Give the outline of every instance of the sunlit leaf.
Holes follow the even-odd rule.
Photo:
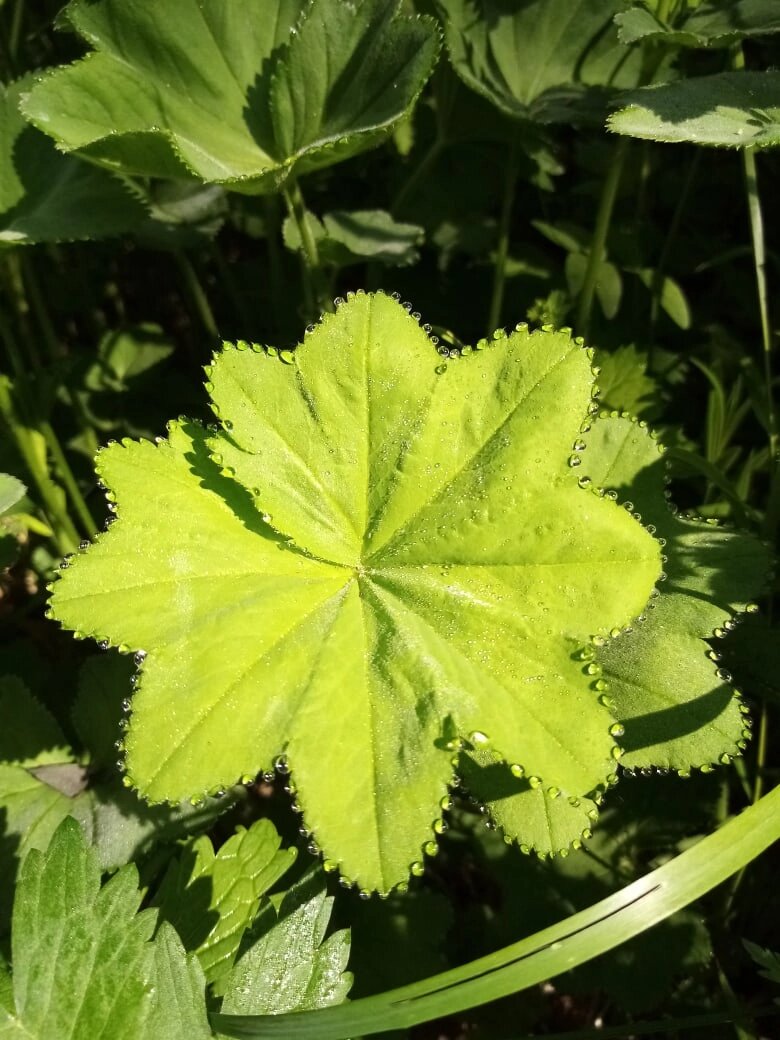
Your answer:
[[[33,78],[29,75],[23,79],[0,88],[0,247],[24,244],[54,242],[107,237],[127,231],[137,225],[145,216],[144,206],[112,175],[74,157],[62,155],[47,136],[25,122],[19,111],[20,98],[31,86]]]
[[[697,48],[726,46],[747,37],[774,33],[780,31],[780,12],[775,0],[705,0],[672,25],[665,23],[646,4],[641,3],[617,14],[615,18],[621,42],[631,44],[644,40],[662,42],[673,45]]]
[[[47,73],[24,101],[25,114],[67,151],[77,150],[103,164],[133,173],[175,177],[190,176],[250,193],[274,191],[291,176],[334,163],[381,142],[409,110],[431,70],[438,42],[430,19],[396,16],[397,0],[367,0],[355,5],[339,0],[249,0],[239,6],[220,0],[72,0],[63,16],[94,50],[81,62]]]
[[[589,676],[577,652],[594,634],[625,625],[643,608],[659,570],[659,546],[624,510],[577,487],[579,430],[591,406],[590,356],[566,333],[518,331],[446,364],[416,320],[390,297],[359,294],[322,322],[295,352],[227,346],[209,369],[208,387],[224,429],[209,441],[197,426],[172,424],[168,441],[111,446],[99,458],[100,475],[118,501],[118,520],[87,552],[73,560],[54,590],[55,616],[81,633],[147,650],[126,742],[130,774],[146,797],[173,799],[212,790],[268,767],[285,753],[307,822],[328,859],[363,887],[386,889],[402,881],[432,835],[461,740],[483,745],[568,796],[581,797],[600,785],[615,769],[610,714],[589,689]]]
[[[762,588],[768,568],[768,552],[757,539],[719,526],[677,517],[669,510],[664,497],[665,466],[657,444],[638,423],[623,419],[601,419],[593,424],[582,465],[594,488],[605,488],[633,507],[664,541],[666,579],[659,587],[662,593],[651,601],[645,620],[627,637],[602,646],[597,655],[604,672],[594,680],[594,686],[608,702],[626,730],[621,742],[627,752],[621,763],[627,768],[655,767],[682,771],[726,761],[741,753],[750,735],[742,704],[732,688],[732,676],[720,666],[717,653],[707,641],[717,646]]]
[[[621,96],[621,108],[609,116],[607,123],[609,129],[620,134],[669,143],[687,142],[707,146],[739,148],[753,147],[764,148],[776,146],[780,141],[780,72],[737,71],[726,72],[643,88]]]

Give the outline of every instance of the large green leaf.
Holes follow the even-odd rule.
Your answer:
[[[727,72],[643,88],[624,95],[620,100],[623,107],[609,116],[607,123],[609,129],[625,135],[669,143],[687,142],[707,146],[741,148],[752,147],[763,148],[776,146],[780,141],[780,72],[737,71]]]
[[[206,1013],[204,977],[194,957],[187,957],[174,929],[163,923],[154,942],[150,941],[155,922],[155,911],[137,912],[142,896],[138,889],[138,873],[133,865],[124,867],[101,888],[101,872],[97,855],[74,820],[66,819],[59,825],[45,851],[32,850],[25,858],[15,896],[12,941],[13,966],[12,997],[0,1005],[0,1036],[5,1040],[138,1040],[142,1037],[158,1037],[167,1040],[208,1040],[212,1035]]]
[[[636,86],[636,61],[618,41],[612,18],[623,6],[618,0],[525,0],[521,3],[508,3],[504,0],[438,0],[437,4],[445,25],[447,46],[452,64],[465,83],[514,118],[544,122],[575,121],[589,115],[598,119],[602,114],[606,88]]]
[[[592,906],[499,951],[433,977],[339,1007],[279,1016],[213,1016],[217,1029],[233,1038],[272,1037],[285,1040],[338,1040],[404,1028],[479,1005],[537,985],[622,944],[705,894],[766,850],[780,837],[780,787],[715,832],[657,869]],[[661,1021],[656,1032],[663,1034],[667,1026]]]
[[[20,98],[32,83],[32,74],[23,79],[0,88],[0,246],[97,238],[115,235],[136,226],[146,216],[143,205],[112,175],[74,157],[62,155],[46,136],[25,122],[19,111]]]
[[[151,1004],[152,948],[148,941],[154,926],[154,914],[137,912],[140,901],[137,872],[133,866],[125,867],[101,889],[99,864],[94,850],[88,848],[77,822],[67,819],[58,828],[46,853],[31,851],[25,859],[15,898],[12,943],[13,981],[15,1015],[0,1013],[0,1038],[46,1040],[135,1040],[142,1035]]]
[[[728,45],[746,37],[780,32],[780,6],[776,0],[705,0],[673,25],[665,24],[646,4],[641,3],[617,14],[614,20],[619,27],[619,37],[623,43],[632,44],[642,40],[650,40],[696,48]]]
[[[118,519],[90,550],[74,559],[54,588],[53,615],[82,634],[147,650],[126,743],[129,773],[145,797],[172,799],[207,791],[269,766],[278,754],[286,754],[309,827],[330,861],[363,887],[386,889],[403,880],[429,840],[452,774],[451,758],[463,739],[484,747],[567,796],[579,797],[599,786],[615,769],[614,719],[589,689],[589,675],[577,653],[592,635],[622,628],[643,609],[660,569],[658,544],[623,510],[578,488],[579,428],[592,406],[590,356],[568,333],[520,330],[446,363],[412,315],[388,296],[358,294],[321,323],[295,352],[227,345],[209,369],[208,388],[224,428],[209,440],[197,426],[172,424],[169,438],[159,444],[125,442],[101,453],[98,471],[118,502]]]
[[[25,114],[67,150],[76,150],[109,166],[141,174],[181,176],[184,172],[249,193],[275,191],[289,176],[337,162],[378,143],[409,110],[429,73],[438,47],[430,21],[395,16],[398,0],[365,0],[356,6],[343,0],[248,0],[240,5],[223,0],[72,0],[65,12],[70,24],[95,49],[86,59],[46,75],[25,101]]]
[[[644,426],[626,419],[611,418],[595,421],[582,462],[593,489],[605,489],[638,511],[664,541],[666,579],[645,618],[628,637],[606,645],[597,652],[602,671],[593,684],[611,703],[626,732],[621,741],[627,752],[621,763],[628,768],[653,766],[682,771],[726,761],[742,752],[749,733],[744,707],[733,690],[731,675],[719,665],[719,655],[706,640],[718,644],[735,625],[739,614],[762,589],[770,563],[766,548],[756,539],[736,531],[679,517],[670,512],[664,497],[665,464]]]

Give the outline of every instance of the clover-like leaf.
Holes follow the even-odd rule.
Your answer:
[[[668,143],[688,142],[704,146],[740,148],[765,148],[780,145],[780,73],[771,71],[742,71],[726,72],[642,88],[622,96],[620,100],[622,107],[609,116],[607,123],[609,129],[620,134]]]
[[[643,2],[616,14],[615,21],[619,28],[619,39],[626,44],[632,44],[644,39],[695,48],[727,46],[743,38],[780,32],[780,11],[775,0],[705,0],[673,25],[666,24]]]
[[[62,155],[47,136],[25,122],[19,111],[20,98],[33,82],[32,74],[0,88],[0,247],[106,237],[130,230],[145,218],[145,208],[116,177],[75,157]]]
[[[179,177],[185,173],[249,193],[273,192],[290,176],[340,161],[380,142],[409,110],[432,68],[438,42],[431,20],[395,16],[399,0],[249,0],[239,4],[223,0],[72,0],[65,13],[70,25],[95,49],[84,60],[48,74],[31,92],[24,105],[26,115],[66,150],[77,150],[97,161],[133,173]]]
[[[403,880],[430,833],[452,775],[451,757],[463,740],[490,745],[504,759],[571,797],[590,793],[615,770],[614,720],[592,691],[579,651],[591,636],[625,626],[643,609],[660,569],[658,544],[625,510],[578,487],[580,427],[593,406],[590,355],[569,333],[519,330],[459,359],[443,360],[416,319],[390,296],[358,294],[321,322],[294,352],[226,345],[210,367],[207,386],[224,429],[209,438],[199,426],[176,423],[161,444],[127,442],[104,450],[97,465],[120,516],[96,544],[72,561],[53,591],[53,616],[83,634],[147,650],[126,742],[128,772],[146,798],[173,799],[214,789],[286,755],[307,823],[330,862],[365,888],[387,889]]]
[[[595,421],[583,457],[583,469],[592,480],[592,487],[615,495],[640,513],[664,541],[666,579],[643,620],[629,637],[607,644],[598,650],[598,665],[603,671],[593,681],[626,729],[621,743],[627,752],[621,762],[626,768],[658,767],[688,773],[692,767],[706,768],[740,754],[749,735],[746,709],[732,686],[732,677],[720,664],[720,652],[711,648],[735,626],[740,612],[756,609],[749,601],[761,591],[769,566],[769,552],[756,538],[709,523],[679,517],[671,512],[664,497],[665,462],[644,426],[623,417]]]
[[[637,62],[619,43],[612,19],[622,6],[617,0],[532,0],[512,5],[499,0],[436,0],[444,22],[450,61],[465,83],[513,118],[541,122],[570,122],[603,118],[603,104],[611,89],[637,85]]]

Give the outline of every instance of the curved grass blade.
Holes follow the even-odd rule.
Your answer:
[[[232,1037],[259,1037],[316,1040],[336,1040],[410,1026],[501,998],[557,975],[591,959],[638,934],[694,901],[749,863],[780,837],[780,786],[717,831],[656,870],[595,905],[498,952],[423,981],[340,1007],[282,1016],[212,1016],[215,1030]]]

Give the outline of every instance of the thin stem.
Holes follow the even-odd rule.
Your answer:
[[[205,332],[213,340],[220,339],[218,328],[207,296],[198,276],[197,271],[187,255],[182,250],[175,250],[174,255],[190,302],[198,316]]]
[[[271,303],[271,312],[274,318],[274,330],[279,331],[279,308],[283,299],[284,282],[282,253],[280,249],[281,225],[281,215],[278,195],[266,195],[264,199],[266,238],[268,251],[269,273],[272,298]]]
[[[8,46],[9,56],[12,67],[16,67],[23,22],[25,0],[15,0],[12,16],[11,26],[8,39]]]
[[[212,255],[230,301],[233,308],[237,314],[248,336],[251,324],[251,318],[242,295],[237,284],[230,267],[216,238],[212,244]]]
[[[76,550],[79,542],[79,535],[68,514],[61,489],[53,482],[48,472],[45,454],[35,442],[36,431],[28,426],[19,415],[12,394],[10,381],[6,378],[0,378],[0,414],[23,459],[42,502],[57,550],[63,556]],[[0,332],[7,346],[10,333],[4,320],[0,320]]]
[[[23,276],[23,286],[26,286],[28,298],[34,315],[40,328],[47,351],[53,362],[60,359],[65,353],[53,326],[37,276],[34,265],[30,258],[22,256],[21,269]],[[72,393],[69,387],[63,385],[61,389],[79,424],[88,450],[93,457],[99,449],[99,440],[86,414],[81,400],[77,393]]]
[[[44,439],[55,466],[57,473],[69,496],[81,524],[84,533],[91,538],[97,530],[97,525],[79,488],[60,443],[53,429],[48,421],[39,421],[38,427]]]
[[[325,291],[324,274],[321,266],[318,246],[308,219],[308,212],[298,182],[293,180],[284,190],[284,196],[290,213],[296,223],[302,247],[304,293],[307,300],[307,309],[310,315],[315,316],[318,311],[333,310],[333,306]]]
[[[603,185],[591,247],[577,311],[577,333],[587,337],[600,267],[606,251],[606,242],[616,198],[628,151],[629,138],[621,138],[615,146],[608,173]]]
[[[397,216],[410,196],[412,196],[421,180],[425,177],[440,155],[445,146],[445,141],[441,135],[437,135],[420,161],[397,193],[390,207],[393,216]]]
[[[491,335],[499,325],[503,306],[506,275],[506,265],[508,257],[512,214],[518,172],[516,139],[513,138],[508,154],[499,226],[499,234],[494,267],[493,289],[488,319],[487,335]]]
[[[10,295],[31,365],[36,369],[41,368],[41,360],[37,348],[37,342],[32,333],[30,321],[30,306],[26,296],[22,272],[21,261],[18,251],[12,251],[7,254],[5,266]]]
[[[660,310],[660,303],[669,257],[676,238],[694,181],[697,173],[703,149],[697,148],[691,161],[670,222],[663,246],[654,271],[651,286],[650,330],[648,356],[652,357],[656,327]]]

